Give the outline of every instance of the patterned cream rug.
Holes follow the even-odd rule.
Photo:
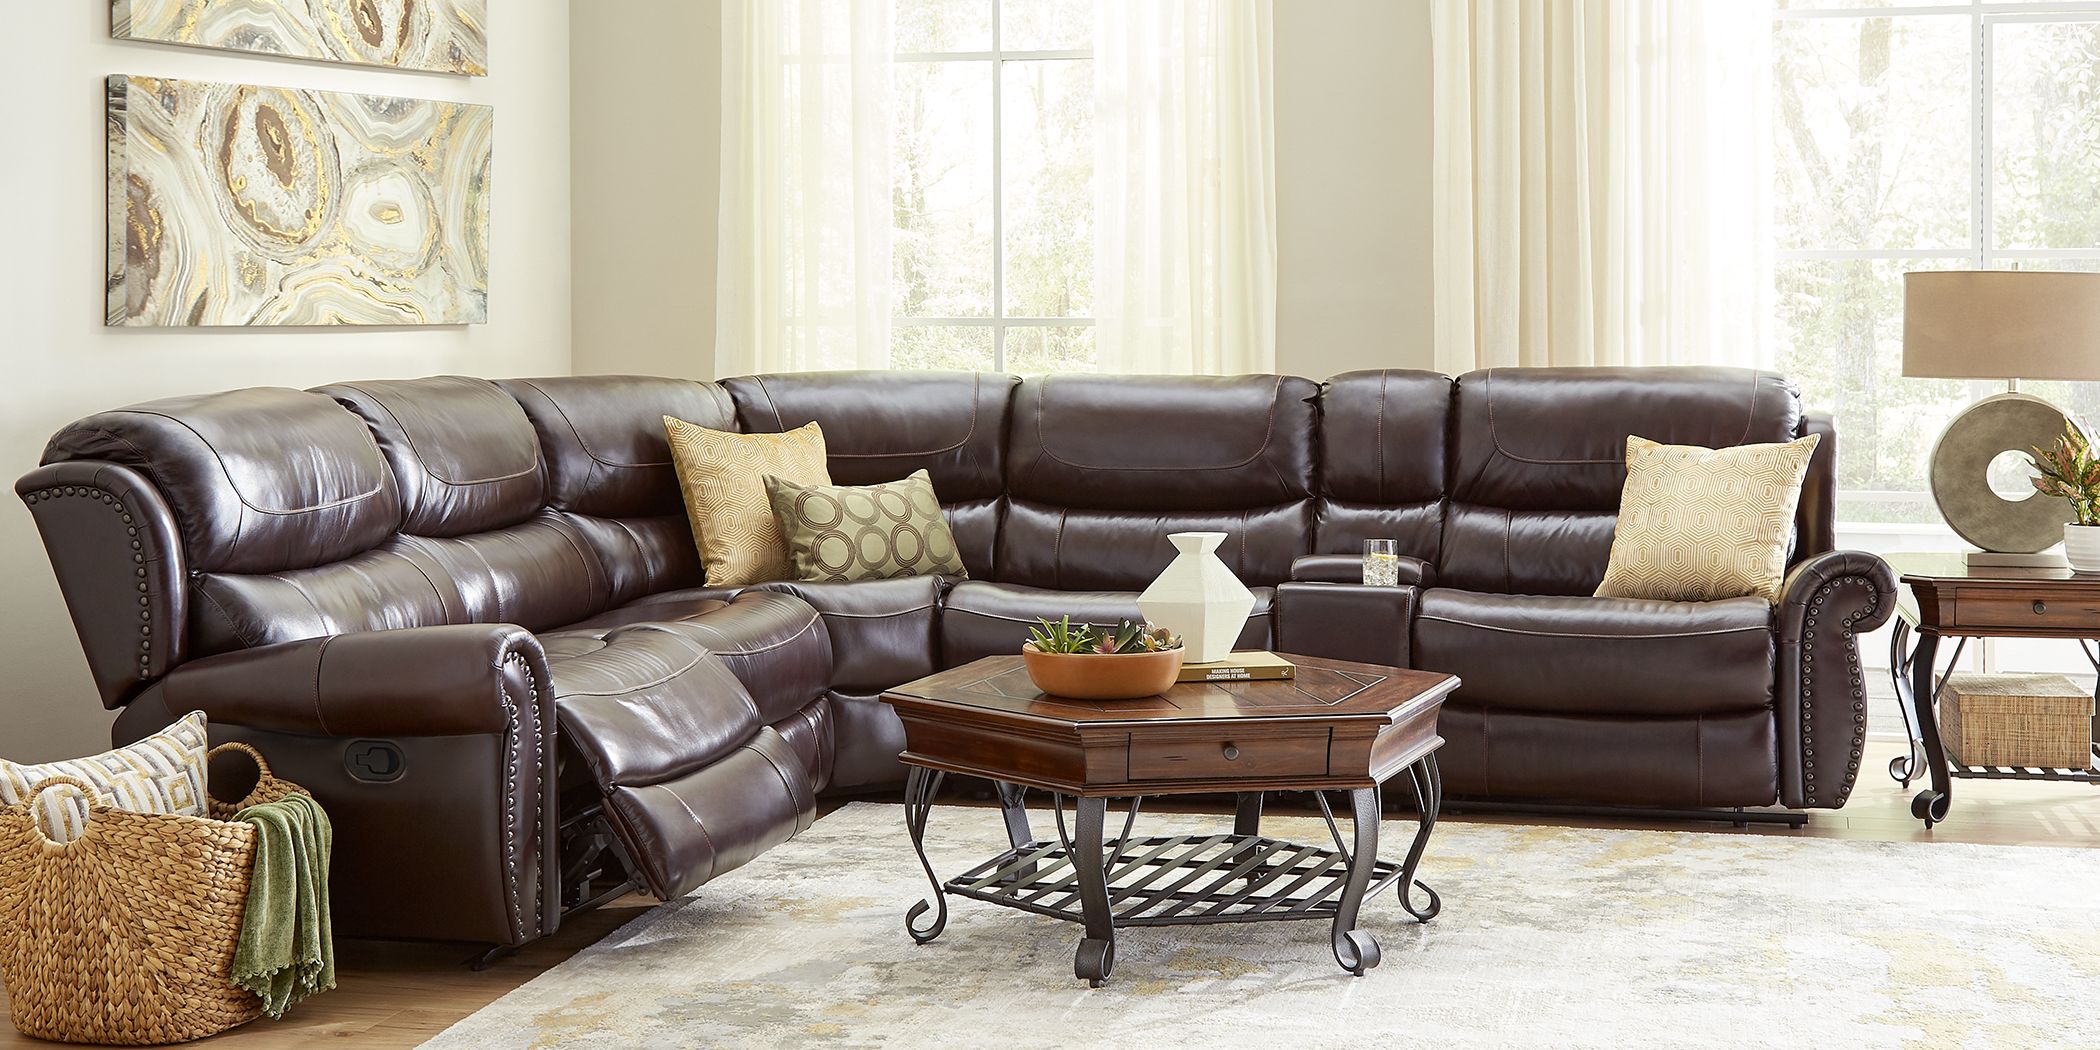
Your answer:
[[[1071,975],[1077,925],[957,899],[946,931],[931,945],[915,947],[903,929],[904,911],[928,892],[893,805],[852,804],[743,869],[649,913],[445,1032],[429,1045],[486,1050],[508,1047],[1170,1047],[1389,1048],[1612,1047],[2022,1048],[2077,1044],[2100,998],[2100,851],[1854,842],[1777,836],[1496,826],[1448,821],[1438,827],[1421,877],[1443,895],[1444,913],[1427,926],[1412,923],[1389,893],[1365,904],[1362,923],[1382,941],[1384,964],[1357,980],[1335,966],[1322,922],[1121,930],[1111,984],[1091,991]],[[928,849],[945,879],[1004,845],[997,810],[941,807],[933,812]],[[1219,828],[1230,817],[1141,816],[1141,834]],[[1318,819],[1270,818],[1264,832],[1314,843],[1327,837]],[[1401,843],[1413,824],[1396,819],[1385,826],[1388,845]]]

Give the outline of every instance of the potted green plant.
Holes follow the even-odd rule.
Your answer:
[[[2100,573],[2100,461],[2095,458],[2088,440],[2075,424],[2067,420],[2064,433],[2052,449],[2033,448],[2036,475],[2032,482],[2039,493],[2066,499],[2070,504],[2075,519],[2065,524],[2065,557],[2072,570],[2083,573]]]
[[[1115,627],[1098,629],[1085,623],[1073,624],[1067,615],[1056,622],[1041,618],[1021,650],[1028,673],[1035,686],[1049,694],[1070,698],[1100,700],[1132,699],[1157,695],[1174,685],[1186,655],[1181,636],[1141,621],[1123,620]]]

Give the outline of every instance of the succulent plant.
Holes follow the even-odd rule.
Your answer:
[[[1031,628],[1029,640],[1041,653],[1114,655],[1171,650],[1182,646],[1181,636],[1147,622],[1124,619],[1112,628],[1096,629],[1087,624],[1073,624],[1068,615],[1055,622],[1039,618],[1039,626]]]
[[[2031,480],[2037,491],[2045,495],[2063,498],[2070,502],[2079,525],[2100,525],[2100,458],[2095,457],[2087,439],[2074,423],[2067,420],[2064,434],[2051,449],[2032,448],[2036,476]]]

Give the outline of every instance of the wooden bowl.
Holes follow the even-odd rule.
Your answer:
[[[1120,654],[1056,654],[1039,652],[1032,642],[1024,644],[1022,653],[1031,681],[1047,694],[1076,699],[1103,700],[1137,699],[1157,695],[1172,687],[1184,662],[1185,647],[1155,652]]]

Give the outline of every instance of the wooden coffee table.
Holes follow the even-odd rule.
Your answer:
[[[1113,970],[1115,927],[1316,919],[1332,919],[1332,949],[1341,966],[1359,976],[1381,960],[1377,940],[1356,925],[1362,900],[1397,882],[1401,906],[1424,923],[1439,913],[1440,898],[1413,878],[1441,805],[1437,719],[1442,701],[1459,683],[1450,675],[1291,655],[1298,671],[1292,680],[1180,684],[1160,696],[1128,701],[1081,701],[1045,695],[1032,685],[1018,656],[987,658],[901,686],[883,695],[904,722],[908,744],[900,759],[911,767],[905,800],[907,829],[935,893],[908,910],[906,929],[921,944],[944,929],[951,894],[1084,924],[1074,974],[1098,987]],[[923,835],[940,781],[949,772],[985,777],[997,783],[1011,848],[942,883],[925,856]],[[1131,837],[1144,795],[1237,793],[1237,814],[1230,833]],[[1263,792],[1312,791],[1334,840],[1332,848],[1275,840],[1259,833]],[[1405,772],[1419,807],[1420,821],[1404,862],[1378,860],[1382,783]],[[1039,840],[1031,830],[1024,797],[1029,788],[1052,793],[1058,836]],[[1325,795],[1330,789],[1350,792],[1354,842],[1346,844]],[[1121,836],[1104,841],[1107,800],[1128,799]],[[1068,830],[1065,796],[1077,812]]]

